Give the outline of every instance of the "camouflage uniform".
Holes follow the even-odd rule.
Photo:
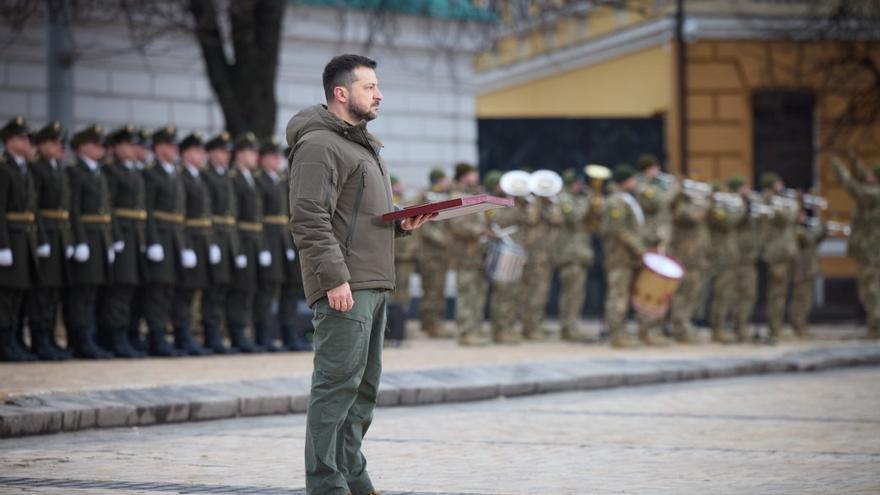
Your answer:
[[[524,297],[522,301],[523,313],[522,319],[524,336],[531,340],[540,340],[544,338],[543,322],[552,276],[554,252],[563,222],[562,210],[557,203],[547,198],[536,198],[536,205],[539,211],[539,220],[529,238],[529,243],[525,247],[528,254],[528,259],[523,269],[522,285],[529,289],[523,292]]]
[[[451,248],[455,253],[453,266],[456,270],[457,279],[456,322],[459,334],[459,343],[463,345],[484,345],[490,341],[482,329],[486,299],[487,283],[483,272],[484,250],[485,246],[482,238],[488,227],[486,214],[478,213],[459,217],[448,220],[448,227],[451,238]],[[451,194],[452,197],[459,197],[473,192],[456,191]]]
[[[673,206],[674,229],[670,247],[670,255],[682,263],[686,270],[684,277],[672,301],[671,310],[672,335],[679,342],[691,343],[697,341],[692,324],[692,319],[700,298],[701,289],[705,280],[708,267],[708,252],[710,245],[710,237],[707,218],[710,205],[708,199],[696,199],[682,193]]]
[[[505,343],[515,342],[521,339],[521,333],[516,327],[522,315],[520,305],[524,284],[520,281],[509,283],[493,282],[492,286],[490,306],[491,310],[491,325],[493,338],[496,342]],[[516,197],[514,207],[487,211],[487,216],[491,224],[503,230],[512,227],[516,227],[517,231],[510,235],[510,239],[521,247],[525,245],[530,231],[537,219],[537,211],[528,200],[523,197]]]
[[[792,266],[792,287],[791,304],[789,314],[789,319],[794,330],[799,337],[806,337],[808,333],[807,324],[813,305],[813,289],[816,278],[819,274],[820,270],[818,252],[818,245],[825,237],[827,232],[823,223],[816,225],[809,225],[801,224],[796,227],[796,232],[798,244],[798,251]]]
[[[562,337],[567,340],[578,340],[582,338],[582,331],[579,326],[580,319],[586,297],[587,269],[593,259],[593,253],[590,235],[587,230],[587,223],[590,211],[589,197],[585,194],[573,194],[566,191],[560,194],[560,206],[564,221],[564,225],[558,240],[555,259],[559,272],[560,284],[559,309]]]
[[[612,347],[628,347],[635,344],[626,333],[626,320],[634,277],[641,266],[644,249],[641,233],[643,222],[640,209],[634,199],[627,200],[623,191],[618,191],[608,197],[600,229],[603,240],[607,286],[605,313],[606,326],[612,340]]]
[[[418,268],[421,278],[423,292],[419,308],[421,327],[422,331],[433,337],[445,337],[443,326],[445,318],[446,303],[445,288],[446,276],[449,266],[450,239],[447,222],[428,222],[421,227],[416,234],[420,241],[411,240],[419,245],[417,257]],[[427,193],[421,202],[431,202],[448,199],[448,194],[432,191]]]
[[[851,232],[848,242],[848,254],[858,262],[858,294],[867,316],[868,334],[870,338],[880,338],[880,247],[880,188],[880,184],[856,181],[841,163],[834,161],[834,171],[843,186],[856,201],[856,209],[851,225]]]
[[[710,253],[714,274],[712,286],[712,300],[709,317],[713,340],[720,342],[732,342],[737,339],[725,331],[727,319],[733,312],[739,295],[737,291],[737,279],[739,275],[738,237],[735,228],[743,219],[746,213],[744,202],[741,206],[729,205],[716,201],[712,205],[709,214],[710,237],[711,243]]]
[[[795,200],[778,196],[768,192],[765,196],[765,202],[774,208],[774,215],[769,225],[772,235],[768,235],[765,241],[762,256],[767,265],[767,287],[766,316],[771,338],[778,339],[783,337],[785,308],[787,292],[791,279],[791,264],[797,252],[797,242],[795,228],[799,209]]]
[[[744,201],[747,206],[747,212],[735,227],[737,262],[734,290],[735,295],[733,305],[734,329],[740,340],[744,342],[751,340],[754,336],[748,327],[749,320],[756,304],[757,296],[758,277],[757,264],[760,254],[760,247],[766,220],[752,214],[751,206],[753,199],[744,196]]]

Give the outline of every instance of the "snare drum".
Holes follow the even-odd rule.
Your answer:
[[[673,259],[658,253],[651,252],[644,255],[643,260],[644,266],[638,276],[633,289],[632,302],[633,308],[640,313],[648,316],[660,318],[664,317],[669,307],[671,300],[680,284],[684,275],[685,270],[681,264]]]
[[[517,282],[521,279],[523,270],[527,257],[525,250],[518,245],[512,242],[499,240],[490,242],[488,247],[489,251],[487,256],[485,270],[489,279],[495,282],[502,283],[513,283]]]

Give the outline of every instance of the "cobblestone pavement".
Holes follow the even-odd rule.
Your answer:
[[[774,375],[539,396],[461,404],[379,410],[365,445],[375,483],[389,494],[419,493],[474,494],[880,494],[880,367],[801,374]],[[304,416],[289,415],[141,428],[102,430],[0,441],[0,493],[78,494],[189,493],[302,493]]]

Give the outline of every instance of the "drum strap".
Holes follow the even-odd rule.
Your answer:
[[[633,213],[636,218],[638,224],[643,225],[645,221],[644,214],[640,206],[633,196],[627,192],[622,192],[622,197],[629,206]]]

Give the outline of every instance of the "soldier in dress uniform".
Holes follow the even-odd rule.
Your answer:
[[[102,348],[95,341],[97,328],[96,315],[96,299],[99,288],[110,282],[112,265],[115,261],[116,253],[113,248],[112,209],[107,181],[99,161],[104,157],[103,130],[99,125],[92,125],[80,131],[73,136],[71,143],[77,157],[76,163],[68,168],[71,198],[70,203],[70,220],[75,246],[70,266],[70,279],[65,302],[65,322],[69,344],[72,348],[76,357],[91,359],[101,359],[112,358],[113,354]]]
[[[281,161],[280,142],[276,136],[259,145],[259,169],[253,174],[262,204],[262,249],[270,254],[270,264],[259,268],[259,284],[254,301],[253,318],[256,343],[267,351],[276,352],[283,349],[276,344],[276,323],[272,313],[272,303],[279,299],[281,285],[285,280],[296,257],[291,236],[288,229],[289,213],[288,208],[287,187],[279,173]]]
[[[446,222],[427,222],[416,234],[419,239],[418,267],[422,283],[422,295],[419,306],[421,330],[431,337],[444,338],[451,336],[444,327],[446,308],[445,281],[450,262],[449,235]],[[430,187],[418,202],[425,203],[449,199],[449,181],[443,169],[432,169],[429,175]]]
[[[490,340],[483,330],[484,310],[487,292],[487,285],[483,270],[484,246],[482,239],[488,227],[487,217],[483,214],[479,213],[450,219],[448,225],[451,241],[450,250],[456,254],[453,263],[457,276],[456,322],[459,333],[458,341],[461,346],[488,345]],[[479,193],[480,188],[478,170],[471,164],[461,163],[456,166],[455,181],[451,194],[452,198]]]
[[[791,265],[797,253],[797,240],[795,228],[797,222],[799,208],[795,199],[784,196],[784,184],[779,176],[771,171],[763,175],[760,181],[766,205],[773,208],[774,214],[769,226],[773,234],[765,239],[762,256],[767,265],[767,297],[766,316],[772,342],[792,336],[784,327],[784,320],[787,295],[791,279]]]
[[[136,290],[143,282],[143,251],[145,244],[147,212],[145,206],[146,198],[143,177],[136,165],[137,159],[134,142],[138,137],[136,128],[129,124],[112,132],[106,141],[112,144],[112,154],[103,169],[113,210],[113,225],[116,240],[113,245],[116,259],[111,269],[112,281],[99,291],[99,342],[118,357],[129,358],[145,356],[144,352],[133,347],[129,341],[129,327],[131,319],[131,308]]]
[[[144,282],[142,278],[142,283],[135,288],[130,309],[130,320],[128,338],[130,345],[139,352],[146,353],[148,349],[148,344],[147,340],[143,338],[141,324],[144,319],[144,311],[143,307],[144,295]],[[139,171],[143,171],[148,163],[152,162],[151,143],[151,134],[147,129],[141,128],[136,130],[135,136],[132,143],[134,148],[135,155],[134,168]],[[141,257],[142,267],[144,261]]]
[[[638,202],[633,196],[638,187],[638,179],[630,166],[623,164],[614,169],[613,180],[617,185],[617,190],[607,198],[600,231],[603,238],[607,287],[605,310],[606,327],[611,339],[611,347],[624,348],[639,347],[639,341],[631,336],[626,330],[626,322],[633,281],[642,264],[642,257],[645,251],[642,232],[645,222],[644,214]]]
[[[586,299],[587,271],[593,259],[592,241],[587,226],[590,215],[590,200],[584,189],[584,182],[573,168],[562,173],[566,188],[560,195],[559,203],[564,223],[557,244],[555,262],[559,272],[560,285],[559,304],[559,313],[562,340],[581,341],[585,339],[580,323],[581,316]]]
[[[0,361],[31,361],[37,359],[28,350],[22,347],[16,334],[25,296],[29,290],[37,286],[39,278],[36,253],[37,245],[37,227],[35,223],[37,202],[33,175],[30,171],[26,157],[31,154],[31,143],[27,123],[23,117],[17,116],[0,129],[0,138],[3,142],[5,150],[0,161]]]
[[[837,159],[833,159],[833,171],[844,188],[856,202],[856,209],[851,224],[851,231],[846,252],[857,261],[858,267],[857,283],[858,287],[858,296],[866,313],[869,339],[880,339],[880,166],[870,170],[864,169],[862,180],[854,178],[848,168]]]
[[[213,240],[220,250],[220,261],[210,266],[211,285],[202,292],[202,317],[205,339],[205,346],[215,353],[220,354],[238,352],[237,349],[226,347],[223,338],[223,327],[226,322],[228,289],[231,283],[235,259],[238,253],[238,234],[235,226],[236,220],[236,208],[234,187],[229,171],[230,155],[232,143],[230,135],[224,131],[208,141],[205,145],[208,157],[208,163],[201,175],[208,187],[212,212]]]
[[[221,258],[220,248],[214,243],[210,191],[203,177],[203,170],[207,161],[202,133],[194,132],[185,137],[179,144],[180,160],[181,165],[179,173],[185,194],[185,243],[195,254],[196,262],[189,267],[184,265],[175,288],[172,312],[175,346],[179,353],[194,356],[211,354],[212,350],[202,347],[193,337],[193,306],[196,293],[208,289],[211,283],[210,275],[211,267],[219,262]]]
[[[184,185],[175,164],[179,157],[176,127],[166,126],[155,131],[151,137],[154,160],[144,171],[144,178],[146,194],[146,207],[148,211],[146,249],[146,287],[144,293],[144,311],[149,333],[149,353],[154,356],[170,357],[180,355],[168,341],[168,331],[172,324],[172,311],[175,286],[181,281],[183,270],[194,268],[198,261],[195,252],[189,247],[185,233],[185,214],[186,202]]]
[[[67,175],[64,169],[65,147],[65,131],[59,121],[52,121],[36,133],[34,139],[38,153],[31,167],[38,204],[37,210],[39,283],[27,296],[26,305],[27,320],[31,335],[31,350],[40,360],[62,360],[70,357],[70,353],[59,346],[54,336],[58,310],[60,306],[62,291],[68,281],[67,268],[68,254],[72,255],[73,242],[69,221],[70,193]]]
[[[290,260],[290,251],[286,252],[285,274],[281,289],[281,294],[279,304],[279,320],[283,345],[283,349],[289,351],[313,351],[313,346],[307,334],[311,329],[311,324],[298,319],[300,301],[304,302],[305,298],[300,261],[298,253],[292,240],[291,225],[288,220],[286,234],[290,241],[290,247],[294,258]],[[283,168],[279,179],[283,187],[284,213],[289,218],[290,179],[287,167],[287,158],[281,162]],[[286,158],[291,156],[291,150],[288,146],[283,153]]]
[[[271,266],[271,253],[263,248],[262,199],[257,189],[256,181],[253,175],[258,163],[258,142],[254,133],[248,132],[236,138],[232,157],[236,169],[231,172],[235,193],[237,209],[236,225],[238,232],[238,242],[239,250],[236,256],[232,283],[227,300],[228,307],[227,318],[232,345],[243,353],[258,352],[264,350],[249,340],[245,333],[246,327],[252,322],[254,298],[259,287],[259,268]]]
[[[709,196],[684,188],[673,204],[672,210],[674,225],[670,246],[670,255],[683,264],[685,271],[681,284],[673,298],[670,311],[673,338],[680,343],[696,343],[700,342],[691,322],[700,299],[701,292],[709,265],[710,236],[707,217],[711,205]]]

